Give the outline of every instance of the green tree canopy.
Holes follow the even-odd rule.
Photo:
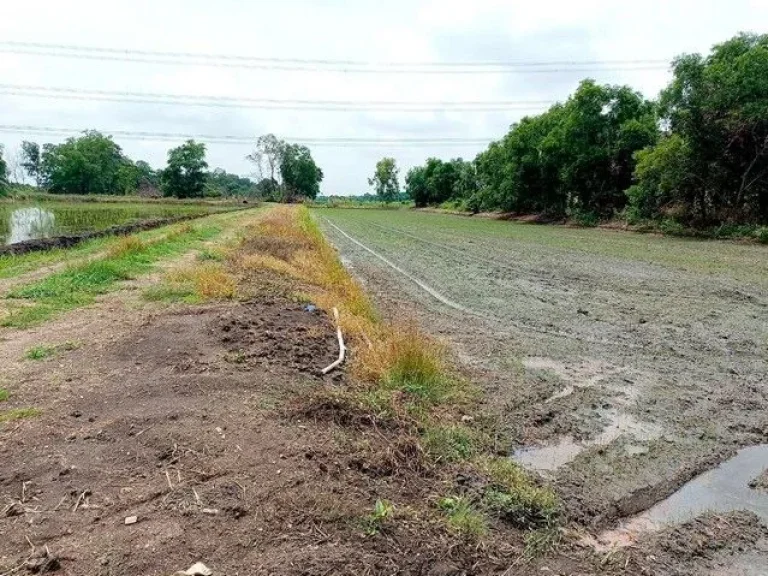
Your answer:
[[[285,200],[291,202],[299,198],[316,198],[319,193],[319,185],[323,178],[323,173],[312,158],[310,150],[305,146],[297,144],[287,144],[283,147],[280,164],[280,171],[283,181]]]
[[[206,172],[208,165],[205,159],[206,153],[205,144],[189,140],[184,144],[168,151],[168,167],[161,172],[161,187],[164,195],[180,198],[195,198],[204,196],[207,175]]]
[[[27,141],[23,141],[21,147],[21,165],[27,175],[33,179],[38,186],[42,186],[41,155],[41,151],[38,143]]]
[[[8,183],[7,164],[4,158],[4,148],[0,144],[0,196],[7,194]]]
[[[45,144],[40,163],[40,181],[52,194],[123,194],[133,191],[131,183],[132,162],[123,154],[122,150],[112,139],[96,131],[85,131],[82,137],[70,138],[60,145]]]
[[[384,157],[376,165],[374,176],[368,180],[370,186],[374,187],[376,194],[380,200],[387,202],[391,202],[398,199],[400,192],[399,182],[398,178],[399,172],[394,158]]]
[[[660,96],[660,115],[667,129],[657,149],[648,150],[639,155],[640,164],[637,171],[638,186],[631,191],[632,205],[642,216],[654,216],[669,210],[686,220],[707,224],[728,221],[768,223],[768,35],[743,34],[714,47],[709,56],[684,55],[673,61],[674,79]]]

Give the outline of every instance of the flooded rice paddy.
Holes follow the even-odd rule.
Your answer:
[[[182,216],[205,215],[226,208],[208,205],[160,203],[75,203],[53,202],[34,203],[22,202],[0,203],[0,245],[13,244],[30,240],[102,230],[118,225],[129,224],[147,220]]]

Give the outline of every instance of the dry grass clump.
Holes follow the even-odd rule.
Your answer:
[[[107,254],[111,257],[120,257],[125,255],[138,253],[144,251],[147,247],[146,243],[136,236],[126,236],[121,238],[113,245],[109,249]]]
[[[161,285],[152,287],[145,292],[144,297],[152,301],[180,301],[193,302],[234,299],[237,295],[237,283],[235,278],[227,272],[222,264],[212,261],[206,262],[189,267],[169,272]]]

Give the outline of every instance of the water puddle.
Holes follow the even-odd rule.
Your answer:
[[[524,467],[541,472],[552,472],[574,460],[580,453],[589,448],[599,446],[606,446],[623,436],[628,435],[639,441],[649,441],[662,436],[662,427],[652,423],[639,421],[631,415],[614,410],[603,412],[603,416],[609,419],[609,423],[595,439],[585,442],[577,442],[570,436],[564,437],[556,444],[546,446],[522,448],[514,452],[513,459]]]
[[[55,216],[52,212],[36,207],[29,207],[15,210],[10,214],[8,235],[6,241],[7,244],[13,244],[33,239],[44,238],[53,234],[55,227]]]
[[[740,510],[748,510],[759,516],[764,523],[768,524],[768,492],[750,488],[748,484],[768,467],[768,444],[744,448],[734,457],[714,469],[704,473],[689,482],[668,498],[639,515],[629,520],[617,529],[605,532],[598,537],[597,547],[604,549],[631,545],[642,533],[659,530],[669,525],[687,522],[707,512],[722,513]]]

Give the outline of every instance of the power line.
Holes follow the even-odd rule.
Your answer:
[[[93,90],[64,87],[52,87],[28,85],[0,84],[0,94],[11,96],[58,99],[149,104],[231,108],[280,109],[299,111],[327,111],[346,112],[369,111],[396,112],[429,112],[444,111],[467,112],[484,112],[518,110],[538,110],[545,106],[554,104],[554,101],[442,101],[435,102],[381,101],[302,100],[254,98],[240,98],[220,96],[191,95],[164,93]]]
[[[486,145],[494,138],[442,137],[408,138],[397,137],[373,138],[345,137],[283,137],[285,141],[315,146],[352,147],[404,146],[445,146]],[[162,141],[197,140],[211,143],[253,146],[256,140],[255,136],[239,135],[217,135],[116,130],[102,131],[106,135],[135,140]],[[0,124],[0,132],[6,133],[57,136],[70,136],[82,133],[83,130],[72,128],[64,128],[24,125],[10,125]]]
[[[0,52],[37,56],[184,66],[218,67],[282,71],[351,73],[360,74],[500,74],[519,73],[534,74],[664,70],[670,66],[668,60],[652,59],[603,60],[514,61],[422,62],[381,62],[354,60],[340,60],[271,58],[225,54],[151,51],[132,49],[121,49],[69,44],[55,44],[5,41],[0,43]]]

